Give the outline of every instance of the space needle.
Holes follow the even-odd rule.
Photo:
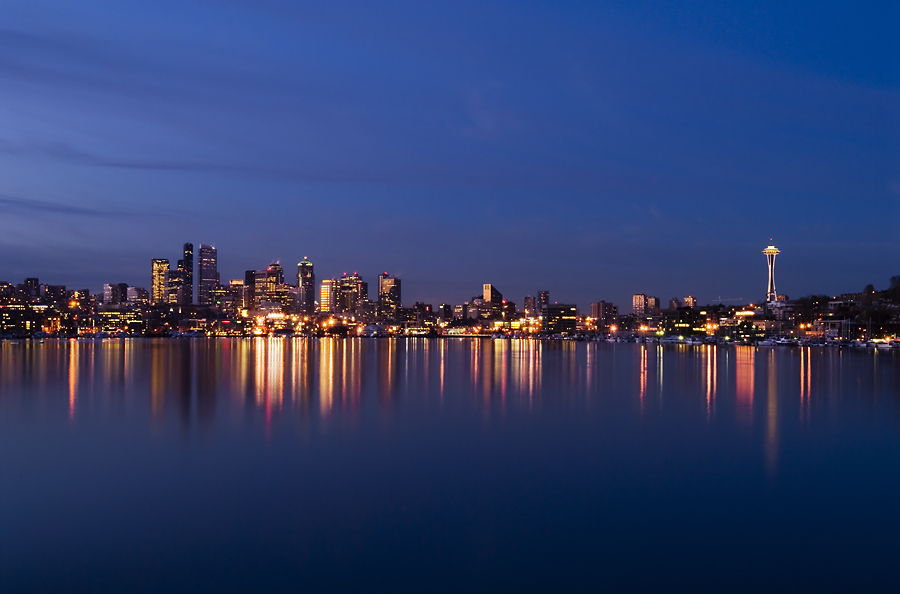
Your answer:
[[[777,297],[774,278],[774,272],[775,256],[781,252],[773,245],[771,245],[762,251],[767,257],[769,276],[768,274],[767,302],[775,302]]]

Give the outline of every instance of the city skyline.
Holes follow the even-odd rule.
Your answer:
[[[0,219],[0,278],[21,279],[37,271],[66,285],[98,287],[110,281],[143,286],[147,253],[179,259],[168,246],[195,237],[229,255],[219,267],[225,279],[276,260],[293,265],[306,255],[328,274],[357,270],[370,278],[383,271],[411,280],[405,293],[412,302],[468,299],[466,283],[494,282],[510,295],[532,295],[535,276],[555,294],[586,305],[599,297],[624,305],[633,293],[758,300],[757,252],[769,237],[791,255],[779,263],[779,289],[791,295],[835,293],[895,276],[900,187],[900,74],[896,65],[897,4],[856,5],[803,2],[774,9],[757,5],[682,7],[661,3],[624,6],[433,3],[413,10],[402,1],[348,10],[326,3],[215,6],[191,1],[175,4],[14,2],[3,5],[0,123],[4,126]]]

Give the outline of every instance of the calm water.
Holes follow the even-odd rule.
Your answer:
[[[273,339],[122,341],[0,344],[0,591],[445,591],[532,590],[897,591],[900,581],[900,352],[864,353],[815,349],[767,349],[475,340],[345,340]]]

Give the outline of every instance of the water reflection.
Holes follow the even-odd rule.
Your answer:
[[[736,367],[735,371],[736,383],[736,411],[739,422],[747,425],[752,424],[753,418],[755,369],[756,348],[749,346],[736,346],[735,351],[735,359]]]
[[[369,399],[388,415],[410,403],[439,403],[441,408],[476,405],[489,420],[517,410],[534,411],[547,404],[602,408],[609,394],[637,392],[639,415],[661,414],[664,392],[667,407],[688,405],[687,394],[702,394],[702,419],[713,424],[722,406],[735,407],[734,421],[751,428],[759,396],[766,397],[760,428],[764,433],[767,464],[774,473],[785,408],[791,416],[809,424],[812,410],[813,367],[830,382],[820,389],[832,394],[864,393],[897,383],[882,376],[895,374],[897,357],[891,353],[861,355],[812,349],[757,349],[741,346],[733,348],[587,344],[511,339],[380,340],[297,337],[183,341],[121,340],[93,341],[71,340],[58,343],[2,343],[0,350],[0,405],[8,405],[10,394],[23,394],[30,406],[52,406],[52,393],[64,394],[66,416],[76,423],[82,411],[99,407],[114,413],[146,407],[147,417],[161,423],[176,417],[184,428],[213,427],[220,412],[242,415],[245,405],[260,412],[269,428],[279,415],[293,414],[360,418]],[[756,373],[765,378],[765,393],[756,394]],[[617,370],[636,370],[622,376]]]

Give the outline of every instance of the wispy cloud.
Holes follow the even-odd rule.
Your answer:
[[[134,214],[121,211],[115,211],[78,205],[64,204],[53,202],[4,195],[0,195],[0,211],[13,212],[24,214],[37,214],[35,213],[70,215],[92,217],[118,217],[137,216]]]

